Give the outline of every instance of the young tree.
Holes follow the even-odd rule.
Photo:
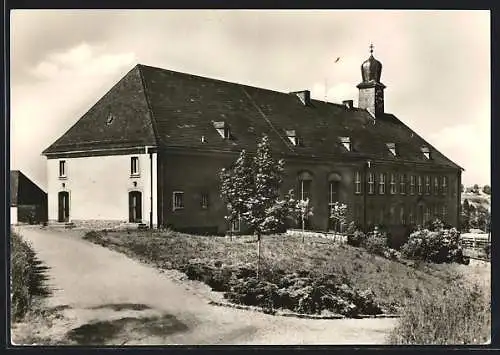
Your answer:
[[[226,203],[228,213],[226,218],[231,221],[238,216],[257,237],[258,251],[257,276],[260,272],[260,263],[261,235],[279,231],[286,223],[287,218],[295,215],[295,203],[291,191],[281,199],[279,189],[282,183],[284,174],[284,160],[275,161],[272,156],[269,138],[265,135],[258,144],[254,159],[249,158],[244,150],[240,154],[232,169],[223,169],[220,174],[221,182],[221,195]]]
[[[297,206],[298,212],[300,216],[302,231],[302,242],[306,241],[305,240],[305,223],[308,217],[312,216],[313,214],[313,206],[310,205],[310,201],[308,197],[304,200],[300,200],[297,202]]]
[[[338,226],[344,224],[346,220],[346,217],[347,205],[344,204],[339,202],[335,202],[331,207],[330,212],[330,218],[334,220],[335,224],[335,230],[337,233],[338,229]]]

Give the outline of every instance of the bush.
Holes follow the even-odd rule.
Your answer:
[[[389,338],[389,344],[418,344],[439,345],[462,344],[477,344],[484,343],[490,339],[491,310],[490,302],[483,291],[476,285],[470,288],[455,282],[444,290],[436,290],[430,293],[423,292],[420,297],[416,297],[410,302],[405,305],[402,318],[400,318],[397,326],[392,332]]]
[[[347,244],[348,244],[355,247],[360,247],[362,244],[365,238],[365,234],[361,231],[357,230],[347,236]]]
[[[47,268],[38,260],[34,251],[30,245],[21,238],[18,234],[11,232],[11,307],[13,320],[17,321],[22,319],[32,308],[32,303],[35,297],[45,297],[49,295],[50,291],[46,284],[47,277],[45,273]]]
[[[435,263],[448,263],[453,262],[466,263],[462,249],[459,243],[460,232],[453,228],[448,230],[444,229],[437,231],[431,231],[424,229],[415,232],[410,235],[408,242],[401,247],[401,251],[404,256],[409,259],[427,261]]]
[[[385,256],[389,249],[388,246],[388,242],[386,234],[379,232],[376,230],[373,232],[368,234],[368,236],[363,240],[362,246],[369,252],[376,255]]]

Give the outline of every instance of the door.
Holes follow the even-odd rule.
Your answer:
[[[69,193],[65,191],[61,191],[58,195],[58,222],[69,222]]]
[[[129,193],[129,222],[134,223],[138,223],[142,222],[142,196],[141,192],[137,191],[132,191],[130,192]]]

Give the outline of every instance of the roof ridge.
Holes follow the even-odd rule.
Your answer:
[[[184,75],[190,77],[200,78],[232,85],[236,85],[242,87],[276,93],[279,94],[283,94],[287,95],[295,93],[293,92],[280,91],[262,87],[231,81],[205,76],[178,71],[139,63],[135,67],[144,68],[148,68],[176,74]],[[311,101],[315,101],[321,103],[335,105],[340,107],[344,107],[345,105],[341,103],[319,100],[321,99],[311,99]],[[365,109],[351,108],[358,110],[363,110]],[[142,76],[142,70],[141,73]]]

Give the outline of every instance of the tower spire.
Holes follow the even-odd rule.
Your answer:
[[[374,47],[373,43],[370,43],[369,50],[370,48],[370,53],[372,56]]]

